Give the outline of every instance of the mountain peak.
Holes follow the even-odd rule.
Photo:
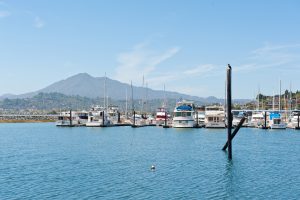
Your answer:
[[[95,78],[90,75],[91,74],[86,73],[80,73],[76,74],[68,78]]]

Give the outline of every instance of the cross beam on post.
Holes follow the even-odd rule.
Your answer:
[[[243,124],[246,119],[246,117],[243,117],[237,126],[234,130],[232,134],[231,135],[230,140],[232,140],[235,136],[239,130],[240,128]],[[227,149],[228,145],[228,140],[222,149],[223,150],[225,151]]]

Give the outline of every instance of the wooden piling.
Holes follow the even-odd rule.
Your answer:
[[[120,123],[121,122],[120,117],[120,112],[118,110],[117,114],[118,116],[117,123]]]
[[[265,110],[264,121],[264,128],[267,129],[267,112]]]
[[[72,127],[73,126],[72,121],[72,110],[70,108],[70,127]]]
[[[165,110],[165,126],[167,126],[167,112]]]
[[[199,122],[198,115],[198,111],[196,111],[196,127],[199,128]]]
[[[165,112],[165,125],[164,123],[163,128],[170,128],[168,124],[167,123],[167,119],[168,115],[167,117],[167,112]]]
[[[133,111],[133,126],[135,126],[135,111]]]
[[[299,125],[300,119],[299,121],[300,112],[299,110],[298,115],[298,125],[297,129],[300,129]]]
[[[232,108],[231,103],[232,105],[231,85],[231,68],[230,64],[228,64],[227,71],[227,82],[226,80],[227,86],[227,134],[228,152],[228,159],[232,160],[232,145],[231,140],[232,122]]]
[[[104,127],[104,118],[105,120],[104,115],[104,111],[102,111],[102,127]]]
[[[264,127],[263,125],[262,129],[268,129],[267,124],[267,113],[265,110],[264,115]]]

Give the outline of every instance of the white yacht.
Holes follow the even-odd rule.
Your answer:
[[[109,119],[108,118],[107,111],[103,107],[97,106],[91,109],[88,114],[88,120],[86,124],[87,127],[98,127],[107,126],[111,124]]]
[[[191,128],[195,126],[196,125],[194,117],[194,103],[191,101],[181,100],[183,101],[177,102],[176,106],[174,110],[174,116],[172,122],[172,126],[175,128]]]
[[[225,122],[225,115],[224,108],[223,106],[219,106],[216,105],[212,106],[207,106],[205,109],[205,127],[208,128],[224,128],[226,127]]]
[[[147,125],[146,124],[146,120],[145,116],[144,116],[140,114],[135,113],[135,114],[130,117],[131,118],[130,121],[131,125],[134,126],[139,126],[139,127]]]
[[[241,111],[237,111],[236,115],[234,112],[233,115],[232,126],[235,127],[237,127],[243,117],[246,117],[246,119],[243,124],[242,126],[248,126],[248,121],[247,114],[245,112]]]
[[[88,113],[85,111],[71,111],[71,114],[70,111],[63,111],[62,113],[61,111],[58,117],[58,119],[56,122],[56,126],[85,126],[86,123],[88,118]]]
[[[198,111],[198,113],[195,113],[194,116],[195,120],[199,127],[204,127],[205,125],[205,111]]]
[[[119,111],[118,106],[114,106],[110,105],[112,106],[108,106],[107,113],[109,121],[113,124],[116,124],[120,122],[120,115]]]
[[[254,127],[258,128],[262,126],[263,126],[264,122],[264,116],[263,112],[262,112],[256,111],[258,112],[253,112],[251,118],[250,122],[248,126],[250,127]]]
[[[278,112],[275,113],[275,112],[271,113],[270,112],[269,119],[269,127],[272,129],[284,129],[286,128],[286,124],[282,121],[281,114]]]
[[[58,120],[56,122],[56,126],[74,126],[78,125],[78,116],[76,112],[74,111],[63,111],[62,113],[61,111],[58,117]]]
[[[300,126],[300,116],[299,117],[297,116],[300,115],[300,112],[300,110],[294,110],[294,112],[293,110],[289,119],[288,128],[294,128],[292,129],[299,128]],[[299,119],[299,123],[298,121],[298,117]]]
[[[163,107],[159,107],[161,108],[157,108],[156,113],[156,117],[155,119],[156,125],[160,126],[164,125],[165,121],[168,120],[168,115],[166,109]]]

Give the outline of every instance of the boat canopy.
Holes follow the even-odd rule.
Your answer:
[[[274,119],[275,118],[280,118],[280,114],[278,113],[270,113],[270,120]]]
[[[189,105],[180,105],[182,106],[178,106],[176,109],[176,110],[181,111],[192,111],[192,107]]]

